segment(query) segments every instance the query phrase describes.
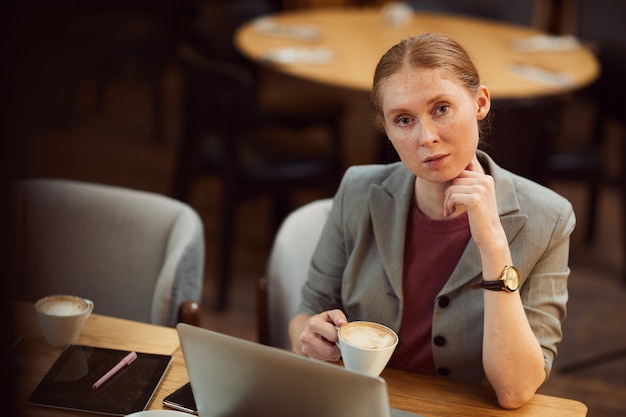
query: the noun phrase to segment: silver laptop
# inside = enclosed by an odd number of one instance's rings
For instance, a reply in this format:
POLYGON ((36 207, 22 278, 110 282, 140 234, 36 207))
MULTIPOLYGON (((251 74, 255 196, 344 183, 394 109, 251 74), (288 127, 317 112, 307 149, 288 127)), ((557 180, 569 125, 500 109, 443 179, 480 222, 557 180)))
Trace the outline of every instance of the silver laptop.
POLYGON ((349 371, 339 366, 303 357, 286 351, 184 324, 177 324, 177 328, 199 417, 347 417, 417 417, 417 414, 390 408, 386 383, 383 379, 349 371))

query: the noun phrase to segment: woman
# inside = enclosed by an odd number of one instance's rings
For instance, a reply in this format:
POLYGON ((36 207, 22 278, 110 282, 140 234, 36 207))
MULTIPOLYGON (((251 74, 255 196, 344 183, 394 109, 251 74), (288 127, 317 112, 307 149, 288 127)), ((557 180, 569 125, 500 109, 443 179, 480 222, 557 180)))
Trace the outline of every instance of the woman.
POLYGON ((388 165, 353 167, 346 172, 333 203, 333 207, 313 257, 299 312, 291 321, 289 331, 294 351, 319 360, 334 361, 340 359, 335 328, 355 319, 381 322, 397 331, 401 340, 388 366, 466 381, 489 380, 503 408, 518 408, 531 398, 548 376, 562 335, 560 325, 566 314, 569 237, 576 223, 570 203, 550 190, 498 167, 487 154, 478 150, 480 130, 490 111, 490 96, 467 53, 458 43, 442 35, 428 34, 403 41, 389 50, 381 59, 375 71, 372 96, 378 125, 384 129, 402 162, 388 165))

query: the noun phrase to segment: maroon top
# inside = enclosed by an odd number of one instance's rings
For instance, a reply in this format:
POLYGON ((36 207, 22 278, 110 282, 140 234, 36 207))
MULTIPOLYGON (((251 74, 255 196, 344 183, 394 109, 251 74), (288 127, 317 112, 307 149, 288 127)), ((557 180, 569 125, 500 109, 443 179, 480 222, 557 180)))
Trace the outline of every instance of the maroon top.
POLYGON ((444 220, 434 220, 427 217, 413 204, 410 210, 407 226, 404 257, 403 288, 404 305, 399 335, 399 343, 389 363, 390 367, 423 374, 436 375, 432 353, 432 322, 435 299, 449 278, 457 264, 471 236, 467 214, 444 220))

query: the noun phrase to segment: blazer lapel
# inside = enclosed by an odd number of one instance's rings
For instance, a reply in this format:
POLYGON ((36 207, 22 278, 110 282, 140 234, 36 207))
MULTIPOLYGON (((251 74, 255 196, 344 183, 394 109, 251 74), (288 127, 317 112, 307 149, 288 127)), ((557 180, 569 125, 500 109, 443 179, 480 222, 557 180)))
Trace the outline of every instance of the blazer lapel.
POLYGON ((374 234, 381 262, 393 289, 398 299, 402 300, 402 278, 404 258, 404 249, 408 211, 413 198, 414 181, 415 177, 402 166, 398 169, 385 181, 380 185, 373 185, 370 190, 370 209, 374 234))

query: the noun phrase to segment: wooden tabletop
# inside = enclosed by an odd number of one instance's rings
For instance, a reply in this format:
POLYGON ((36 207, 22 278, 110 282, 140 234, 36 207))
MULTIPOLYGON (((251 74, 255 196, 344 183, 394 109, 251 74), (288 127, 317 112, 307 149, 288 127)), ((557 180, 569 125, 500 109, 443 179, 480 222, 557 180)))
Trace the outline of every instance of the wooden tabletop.
MULTIPOLYGON (((586 416, 587 410, 585 405, 577 401, 536 394, 528 403, 518 410, 509 411, 499 408, 492 390, 483 385, 467 384, 387 369, 382 374, 388 385, 390 402, 393 407, 415 412, 425 417, 473 416, 488 417, 492 416, 581 417, 586 416)), ((149 409, 163 409, 162 402, 164 397, 188 381, 188 377, 176 330, 172 328, 159 326, 92 314, 87 321, 77 344, 142 352, 173 355, 173 359, 169 369, 150 404, 149 409)), ((17 348, 19 363, 17 370, 17 411, 21 417, 89 416, 89 413, 68 411, 27 405, 25 401, 63 350, 47 344, 38 326, 33 303, 15 302, 14 308, 16 334, 22 338, 17 348)))
POLYGON ((385 369, 381 376, 386 380, 388 387, 390 402, 393 407, 417 413, 425 417, 475 416, 487 417, 525 416, 530 417, 570 417, 587 415, 587 407, 579 401, 537 394, 523 406, 516 410, 504 410, 497 405, 497 401, 492 389, 486 385, 463 383, 390 369, 385 369))
POLYGON ((493 99, 511 100, 532 99, 567 93, 586 86, 596 79, 599 73, 599 62, 587 48, 579 47, 570 50, 522 52, 511 47, 515 39, 528 39, 543 33, 532 28, 467 17, 433 13, 415 12, 407 25, 393 26, 384 23, 379 8, 354 8, 310 9, 278 13, 265 17, 287 29, 304 25, 317 31, 320 36, 311 40, 296 39, 289 36, 276 36, 276 32, 265 32, 258 29, 258 19, 245 24, 236 32, 234 41, 239 50, 249 58, 291 75, 322 83, 366 92, 370 90, 374 69, 379 59, 389 48, 403 39, 426 32, 443 33, 457 40, 465 47, 477 66, 482 81, 490 90, 493 99), (266 56, 283 48, 307 48, 315 51, 330 50, 334 59, 328 63, 284 63, 268 62, 266 56), (568 80, 567 85, 557 85, 526 77, 545 70, 550 77, 556 74, 568 80))
MULTIPOLYGON (((173 355, 173 359, 166 376, 157 390, 149 408, 162 409, 161 402, 164 397, 188 381, 188 378, 176 329, 99 315, 93 313, 87 320, 76 344, 157 354, 173 355)), ((15 334, 22 339, 17 346, 17 391, 16 399, 18 415, 26 417, 89 416, 90 413, 69 411, 28 405, 25 401, 62 352, 63 348, 53 347, 47 344, 39 327, 33 303, 15 302, 12 316, 15 318, 15 334)))

